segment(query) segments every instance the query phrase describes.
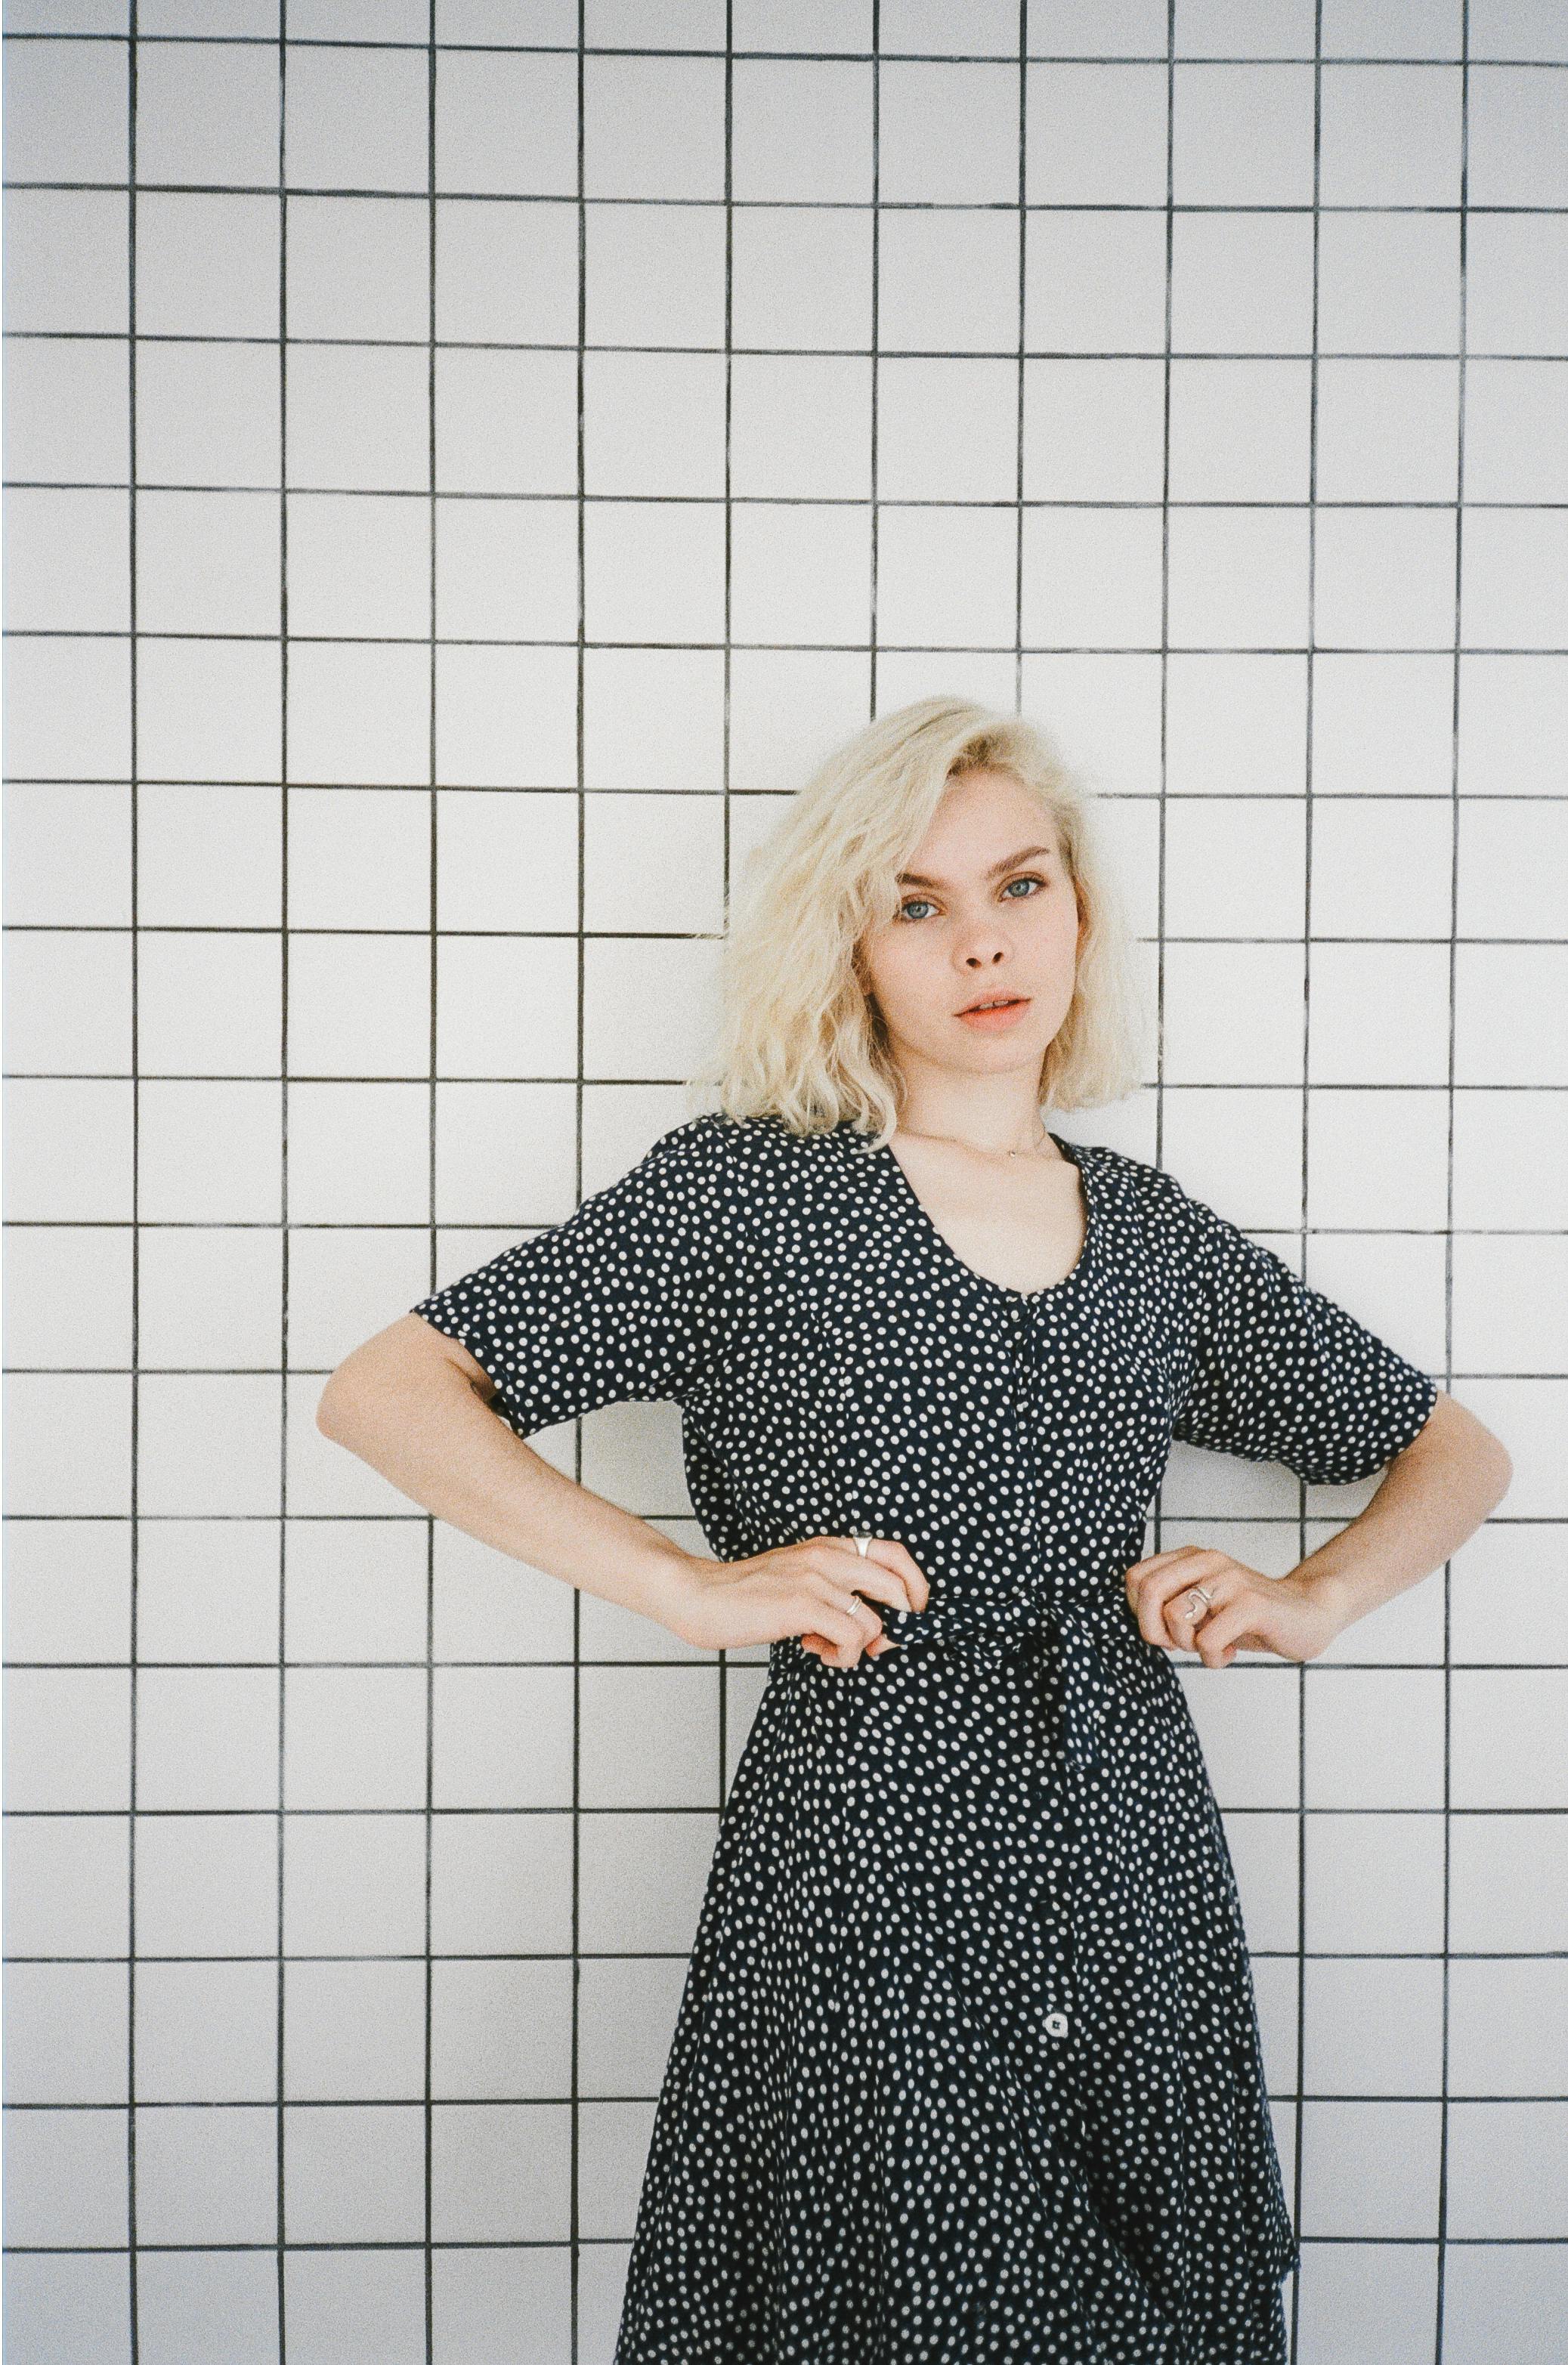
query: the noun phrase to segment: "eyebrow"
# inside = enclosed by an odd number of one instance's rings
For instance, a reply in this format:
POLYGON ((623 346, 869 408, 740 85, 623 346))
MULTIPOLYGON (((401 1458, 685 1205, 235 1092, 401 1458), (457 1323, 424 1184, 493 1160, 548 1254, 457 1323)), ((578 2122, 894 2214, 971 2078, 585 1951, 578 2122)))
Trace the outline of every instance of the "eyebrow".
MULTIPOLYGON (((1025 848, 991 866, 985 875, 989 879, 995 879, 1011 870, 1025 860, 1040 856, 1055 858, 1052 847, 1037 846, 1025 848)), ((911 872, 899 872, 895 883, 928 888, 939 888, 946 882, 911 872)))

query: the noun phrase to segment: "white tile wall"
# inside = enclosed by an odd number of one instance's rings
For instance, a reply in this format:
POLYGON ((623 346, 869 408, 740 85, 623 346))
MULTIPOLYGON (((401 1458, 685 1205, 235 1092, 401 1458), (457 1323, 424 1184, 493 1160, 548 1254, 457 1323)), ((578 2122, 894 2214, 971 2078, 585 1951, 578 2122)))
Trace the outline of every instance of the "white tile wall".
MULTIPOLYGON (((763 1678, 441 1530, 314 1429, 323 1373, 431 1284, 568 1209, 685 1112, 727 886, 804 771, 870 712, 942 686, 1023 706, 1057 729, 1106 799, 1166 1043, 1137 1101, 1082 1128, 1170 1166, 1450 1384, 1509 1441, 1518 1477, 1500 1515, 1446 1571, 1296 1670, 1188 1671, 1245 1891, 1281 2143, 1304 2241, 1295 2365, 1547 2365, 1568 2326, 1563 1496, 1564 745, 1568 742, 1568 15, 1555 0, 6 0, 9 1483, 7 2327, 15 2365, 606 2365, 653 2107, 718 1814, 763 1678)), ((1282 1571, 1361 1505, 1286 1474, 1177 1450, 1156 1533, 1226 1535, 1282 1571)), ((545 1443, 563 1468, 680 1530, 689 1508, 671 1414, 619 1407, 545 1443)))

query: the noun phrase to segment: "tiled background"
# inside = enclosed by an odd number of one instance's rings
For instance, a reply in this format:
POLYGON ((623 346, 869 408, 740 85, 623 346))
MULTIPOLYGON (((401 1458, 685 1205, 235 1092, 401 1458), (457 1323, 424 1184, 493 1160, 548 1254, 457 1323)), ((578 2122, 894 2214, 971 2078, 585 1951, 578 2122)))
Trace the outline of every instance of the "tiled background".
MULTIPOLYGON (((1568 2344, 1568 1759, 1562 1666, 1564 650, 1568 645, 1568 12, 1560 0, 7 0, 9 1508, 6 2313, 12 2365, 604 2365, 648 2129, 727 1772, 762 1680, 434 1528, 315 1430, 325 1372, 437 1282, 568 1209, 687 1112, 681 1086, 702 1045, 727 882, 813 760, 873 711, 956 687, 1053 726, 1104 796, 1153 982, 1165 1050, 1129 1105, 1068 1128, 1167 1164, 1450 1384, 1506 1439, 1518 1474, 1500 1512, 1450 1568, 1296 1668, 1191 1665, 1192 1690, 1243 1884, 1290 2198, 1306 2246, 1288 2288, 1297 2365, 1544 2365, 1568 2344)), ((1273 1572, 1330 1531, 1371 1490, 1302 1489, 1287 1474, 1178 1451, 1150 1541, 1224 1540, 1273 1572)), ((693 1539, 674 1414, 622 1407, 543 1449, 593 1485, 693 1539)))

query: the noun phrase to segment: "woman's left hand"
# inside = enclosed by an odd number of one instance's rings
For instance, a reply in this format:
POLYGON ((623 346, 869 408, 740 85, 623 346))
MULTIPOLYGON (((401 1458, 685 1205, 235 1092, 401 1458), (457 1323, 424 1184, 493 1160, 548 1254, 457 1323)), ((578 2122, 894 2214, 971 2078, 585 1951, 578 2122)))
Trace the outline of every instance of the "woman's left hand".
POLYGON ((1291 1576, 1271 1579, 1217 1550, 1190 1544, 1150 1555, 1127 1568, 1125 1578, 1127 1596, 1144 1638, 1157 1646, 1194 1651, 1206 1666, 1228 1666, 1238 1650, 1261 1650, 1299 1664, 1319 1655, 1339 1629, 1324 1598, 1291 1576), (1210 1606, 1193 1595, 1193 1587, 1200 1586, 1210 1606))

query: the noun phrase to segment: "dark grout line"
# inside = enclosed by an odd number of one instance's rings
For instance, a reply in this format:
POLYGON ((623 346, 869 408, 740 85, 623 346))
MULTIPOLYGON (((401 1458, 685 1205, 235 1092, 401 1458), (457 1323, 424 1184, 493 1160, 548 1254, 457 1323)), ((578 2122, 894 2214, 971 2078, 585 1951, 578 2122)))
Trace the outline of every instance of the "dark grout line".
MULTIPOLYGON (((854 345, 797 346, 633 343, 606 340, 569 345, 557 340, 437 338, 442 352, 572 354, 585 353, 638 358, 676 358, 730 363, 736 359, 936 361, 958 364, 1127 363, 1155 367, 1193 364, 1309 365, 1314 357, 1306 349, 1172 346, 1168 356, 1151 347, 1025 346, 1006 351, 977 346, 954 350, 906 345, 885 346, 879 355, 854 345)), ((1441 347, 1379 347, 1324 349, 1315 358, 1358 365, 1458 364, 1458 351, 1441 347)), ((286 342, 305 352, 423 353, 429 342, 403 336, 286 334, 286 342)), ((278 337, 192 330, 137 331, 139 345, 273 350, 278 337)), ((128 344, 128 331, 7 327, 3 332, 6 343, 128 344)), ((1471 359, 1533 366, 1564 365, 1568 353, 1545 348, 1534 351, 1495 349, 1471 354, 1471 359)), ((142 482, 162 490, 275 490, 272 482, 229 485, 142 477, 142 482)), ((339 486, 296 485, 288 489, 363 497, 383 489, 360 484, 339 486)), ((49 490, 69 486, 72 480, 6 478, 7 485, 35 484, 49 490)), ((818 496, 741 496, 740 500, 816 499, 818 496)), ((1068 506, 1076 504, 1030 498, 1025 506, 1068 506)), ((115 480, 82 479, 90 490, 114 486, 115 480)), ((1384 506, 1388 503, 1346 501, 1324 506, 1384 506)), ((846 497, 823 496, 831 504, 845 505, 846 497)), ((1100 500, 1085 499, 1075 505, 1100 507, 1100 500)), ((523 498, 575 498, 565 493, 523 498)))
MULTIPOLYGON (((280 335, 275 343, 278 377, 279 526, 279 879, 281 952, 279 997, 281 1129, 279 1190, 283 1232, 280 1292, 283 1377, 279 1431, 286 1439, 289 1419, 288 1351, 292 1244, 288 1215, 289 1070, 288 1024, 290 980, 289 914, 290 699, 288 496, 285 490, 289 474, 287 341, 280 335)), ((280 1452, 277 1585, 278 1657, 276 1806, 276 1919, 274 1935, 279 1967, 275 2003, 276 2112, 274 2121, 275 2297, 278 2365, 287 2365, 288 2324, 286 2247, 287 2234, 286 2079, 286 1984, 283 1976, 287 1889, 286 1822, 287 1686, 282 1674, 287 1660, 287 1451, 280 1452)), ((281 325, 288 317, 288 207, 278 203, 278 318, 281 325)), ((281 38, 277 46, 277 144, 279 182, 285 178, 284 129, 286 109, 288 47, 281 38)), ((279 0, 279 35, 286 33, 287 0, 279 0)))
MULTIPOLYGON (((438 998, 440 965, 440 813, 438 745, 440 673, 438 661, 437 339, 438 217, 435 192, 437 55, 434 41, 435 0, 430 0, 426 59, 427 187, 425 194, 428 286, 426 322, 426 373, 428 502, 427 617, 429 937, 426 971, 429 1005, 427 1035, 427 1184, 430 1222, 427 1270, 429 1289, 435 1286, 439 1175, 438 998)), ((436 1582, 437 1523, 432 1516, 425 1520, 425 1710, 423 2070, 423 2330, 427 2365, 434 2365, 436 2348, 434 2307, 435 2246, 433 2165, 435 2133, 432 2070, 434 2039, 433 1939, 437 1586, 436 1582)), ((288 317, 280 304, 280 327, 288 317)))
MULTIPOLYGON (((1459 342, 1456 436, 1454 577, 1454 651, 1451 685, 1452 754, 1450 894, 1450 936, 1448 968, 1446 1216, 1450 1231, 1444 1246, 1444 1388, 1451 1392, 1454 1380, 1454 1288, 1455 1128, 1458 1052, 1458 931, 1460 908, 1459 852, 1464 803, 1460 786, 1463 569, 1465 493, 1469 229, 1465 207, 1469 181, 1470 113, 1470 0, 1462 0, 1461 14, 1462 77, 1460 111, 1459 342)), ((1453 1707, 1453 1564, 1450 1557, 1440 1568, 1443 1630, 1441 1995, 1439 2052, 1439 2109, 1433 2365, 1442 2365, 1445 2346, 1451 2125, 1450 2082, 1451 2019, 1453 1707)))
MULTIPOLYGON (((137 198, 133 187, 127 207, 128 407, 127 428, 129 488, 127 555, 127 594, 130 659, 129 689, 129 806, 130 1241, 130 1371, 129 1504, 129 1667, 128 1711, 128 1859, 127 2095, 134 2097, 138 2090, 137 2012, 137 1847, 139 1797, 140 1687, 137 1668, 140 1630, 140 1073, 139 670, 136 661, 139 607, 137 446, 139 382, 136 335, 139 292, 137 263, 137 198)), ((131 2106, 126 2113, 128 2351, 131 2365, 140 2360, 140 2223, 137 2111, 131 2106)), ((129 0, 127 117, 129 169, 134 185, 137 158, 137 0, 129 0)))
MULTIPOLYGON (((144 49, 287 49, 417 55, 536 56, 685 63, 689 61, 869 66, 911 63, 942 67, 1054 64, 1070 67, 1232 68, 1264 71, 1283 67, 1445 69, 1458 75, 1465 60, 1465 50, 1391 51, 1360 50, 1260 52, 1165 49, 1161 50, 1015 49, 897 50, 847 46, 715 48, 703 44, 577 43, 452 39, 289 34, 280 28, 279 33, 179 32, 131 34, 124 31, 25 28, 5 31, 6 42, 127 46, 135 39, 144 49)), ((1568 60, 1504 53, 1468 60, 1473 67, 1563 69, 1568 60)))
MULTIPOLYGON (((420 202, 424 185, 310 184, 286 182, 142 181, 134 185, 142 196, 420 202)), ((1182 216, 1306 216, 1315 209, 1300 200, 1173 200, 1171 204, 1072 196, 1028 201, 1029 213, 1182 216)), ((1014 199, 796 198, 760 196, 733 200, 736 212, 936 213, 1009 215, 1014 211, 1014 199)), ((1458 197, 1449 201, 1324 202, 1316 210, 1324 217, 1459 217, 1458 197)), ((575 201, 568 191, 441 187, 438 202, 564 207, 575 201)), ((132 183, 106 177, 95 180, 0 178, 0 188, 7 194, 45 193, 125 196, 132 183)), ((588 207, 718 211, 723 199, 711 196, 623 196, 605 194, 582 200, 588 207)), ((1479 216, 1552 219, 1568 211, 1568 204, 1537 201, 1481 204, 1470 209, 1479 216)))
MULTIPOLYGON (((571 1608, 571 1801, 570 1927, 572 1993, 569 2041, 570 2099, 567 2212, 568 2316, 568 2365, 578 2365, 581 2310, 582 2215, 580 2202, 582 2156, 579 2097, 581 2024, 580 2008, 583 1608, 581 1589, 574 1589, 571 1608)), ((588 847, 587 753, 588 573, 586 506, 579 497, 576 515, 577 611, 575 622, 573 790, 576 798, 577 923, 573 1130, 574 1204, 583 1196, 585 1174, 587 947, 586 944, 588 847)), ((575 77, 576 114, 575 191, 577 275, 575 466, 577 494, 586 497, 588 482, 586 336, 588 295, 586 104, 586 0, 578 0, 575 77)), ((571 1474, 580 1485, 585 1479, 582 1421, 572 1422, 571 1474)))
MULTIPOLYGON (((1316 494, 1317 490, 1320 357, 1317 351, 1321 299, 1322 0, 1315 0, 1311 356, 1309 387, 1306 615, 1309 621, 1305 657, 1305 822, 1302 933, 1304 941, 1301 1059, 1303 1084, 1300 1101, 1300 1229, 1296 1246, 1295 1267, 1307 1280, 1307 1227, 1310 1211, 1311 1012, 1312 874, 1316 737, 1316 494)), ((1295 1837, 1296 1914, 1294 2093, 1292 2097, 1291 2217, 1298 2239, 1304 2214, 1305 2146, 1305 1937, 1307 1919, 1306 1826, 1298 1811, 1295 1837)), ((1305 1664, 1295 1678, 1297 1789, 1300 1804, 1307 1796, 1307 1716, 1309 1694, 1305 1664)), ((1297 1561, 1309 1551, 1307 1485, 1297 1478, 1297 1561)), ((1292 2358, 1299 2355, 1301 2340, 1301 2276, 1291 2278, 1290 2328, 1292 2358)))

